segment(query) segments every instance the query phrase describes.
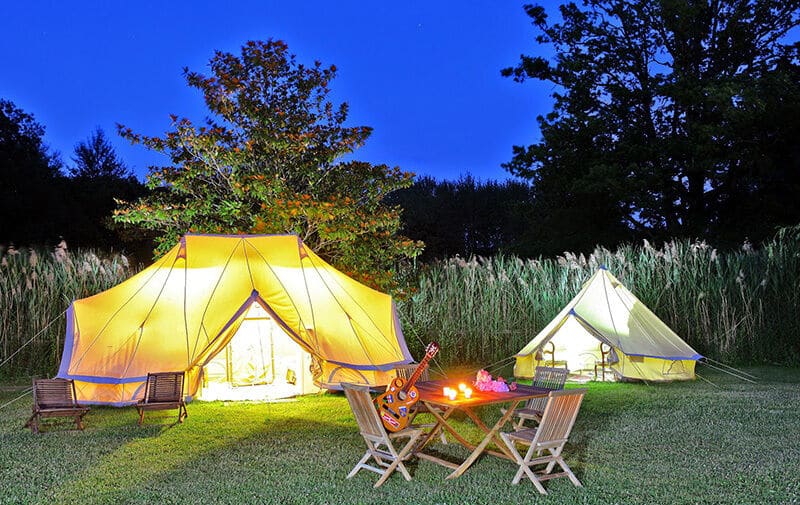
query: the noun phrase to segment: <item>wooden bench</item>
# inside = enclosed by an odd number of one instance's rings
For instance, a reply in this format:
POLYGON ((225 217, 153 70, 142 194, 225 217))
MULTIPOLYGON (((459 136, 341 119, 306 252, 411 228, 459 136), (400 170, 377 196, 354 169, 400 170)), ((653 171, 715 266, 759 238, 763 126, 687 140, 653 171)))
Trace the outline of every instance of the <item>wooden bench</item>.
POLYGON ((75 386, 73 380, 61 379, 33 379, 33 402, 32 415, 26 423, 24 427, 30 427, 33 433, 39 433, 41 419, 48 417, 73 417, 78 429, 83 430, 82 418, 91 408, 77 404, 75 386))
POLYGON ((136 407, 139 414, 139 419, 138 423, 141 427, 144 417, 144 412, 148 410, 155 410, 178 409, 178 422, 182 423, 184 418, 188 417, 183 393, 184 379, 184 372, 160 372, 158 373, 148 373, 147 380, 145 386, 145 396, 137 403, 136 407))

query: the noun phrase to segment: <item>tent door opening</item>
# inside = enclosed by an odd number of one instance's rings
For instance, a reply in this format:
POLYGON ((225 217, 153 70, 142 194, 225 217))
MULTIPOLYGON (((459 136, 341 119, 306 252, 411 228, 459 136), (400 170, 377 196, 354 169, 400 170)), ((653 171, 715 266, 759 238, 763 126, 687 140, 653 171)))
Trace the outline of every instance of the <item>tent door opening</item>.
POLYGON ((248 309, 230 342, 204 367, 203 384, 199 397, 204 400, 264 400, 282 398, 318 392, 309 371, 311 356, 300 347, 272 318, 262 306, 255 301, 248 309))

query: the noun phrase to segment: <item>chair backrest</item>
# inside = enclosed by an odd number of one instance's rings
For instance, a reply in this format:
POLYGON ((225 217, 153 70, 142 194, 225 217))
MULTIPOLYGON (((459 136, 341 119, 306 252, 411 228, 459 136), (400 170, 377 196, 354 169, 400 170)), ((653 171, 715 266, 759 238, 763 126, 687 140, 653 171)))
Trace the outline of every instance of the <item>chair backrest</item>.
POLYGON ((583 388, 557 391, 553 391, 549 393, 543 415, 532 443, 539 448, 556 447, 563 444, 568 438, 578 414, 581 403, 588 389, 583 388))
POLYGON ((77 407, 75 387, 73 381, 68 379, 35 379, 33 382, 33 394, 34 404, 37 408, 42 409, 72 407, 77 407))
MULTIPOLYGON (((563 390, 568 374, 567 368, 560 368, 537 366, 531 386, 556 390, 563 390)), ((547 400, 549 400, 545 397, 531 399, 526 406, 526 408, 540 411, 544 410, 547 400)))
MULTIPOLYGON (((409 364, 407 365, 401 365, 395 368, 395 373, 397 377, 408 380, 417 368, 418 364, 409 364)), ((428 367, 426 367, 421 373, 418 378, 419 381, 426 381, 430 380, 428 367)))
POLYGON ((179 402, 183 400, 184 371, 179 372, 170 372, 148 373, 144 401, 145 403, 158 402, 179 402))
POLYGON ((369 387, 346 383, 341 383, 344 392, 362 435, 370 437, 372 439, 385 439, 387 435, 371 397, 369 387))

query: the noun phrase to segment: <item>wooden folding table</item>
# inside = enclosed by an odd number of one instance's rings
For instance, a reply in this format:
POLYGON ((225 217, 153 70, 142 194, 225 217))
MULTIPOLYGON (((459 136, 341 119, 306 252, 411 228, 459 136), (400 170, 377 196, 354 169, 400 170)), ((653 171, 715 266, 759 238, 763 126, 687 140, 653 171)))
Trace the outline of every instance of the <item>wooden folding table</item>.
POLYGON ((445 387, 456 388, 459 382, 448 379, 415 383, 419 393, 419 401, 427 405, 432 415, 436 416, 437 422, 433 428, 421 441, 417 448, 417 457, 435 462, 454 470, 446 479, 457 478, 465 472, 483 452, 499 457, 514 460, 513 456, 497 434, 510 419, 519 404, 533 398, 547 396, 551 389, 518 385, 514 391, 504 392, 482 392, 471 386, 473 390, 471 398, 465 398, 461 390, 453 401, 442 393, 445 387), (450 433, 457 442, 472 451, 465 461, 459 465, 423 452, 424 447, 443 429, 450 433), (467 440, 447 421, 455 411, 463 411, 485 434, 484 438, 476 445, 467 440), (507 410, 492 428, 487 427, 473 409, 477 406, 508 403, 507 410), (494 440, 501 452, 487 449, 488 445, 494 440))

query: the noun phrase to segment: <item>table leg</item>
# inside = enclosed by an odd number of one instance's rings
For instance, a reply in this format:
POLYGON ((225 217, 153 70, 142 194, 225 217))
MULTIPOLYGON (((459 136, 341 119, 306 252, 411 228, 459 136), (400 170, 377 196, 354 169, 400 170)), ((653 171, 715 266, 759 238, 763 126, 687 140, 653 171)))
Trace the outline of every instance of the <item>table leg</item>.
MULTIPOLYGON (((484 438, 475 448, 468 458, 454 471, 445 478, 449 480, 460 476, 469 468, 485 449, 506 422, 507 422, 520 402, 519 400, 516 400, 501 418, 495 424, 491 430, 489 430, 484 438)), ((502 444, 497 444, 501 447, 502 447, 502 444)))
POLYGON ((418 444, 415 452, 421 451, 443 428, 447 428, 452 434, 452 428, 449 427, 447 420, 450 416, 456 410, 455 407, 450 407, 441 414, 439 413, 438 408, 435 407, 426 403, 425 405, 427 406, 430 412, 437 420, 436 424, 421 440, 418 444))
MULTIPOLYGON (((512 453, 508 449, 496 432, 493 433, 493 439, 496 445, 502 452, 499 452, 487 449, 486 452, 499 457, 504 457, 513 461, 515 459, 512 453)), ((465 413, 472 419, 475 424, 483 430, 487 435, 491 431, 471 409, 464 409, 465 413)), ((510 419, 514 411, 509 412, 506 413, 507 418, 503 425, 510 419)), ((512 407, 516 408, 516 404, 512 407)))
POLYGON ((444 412, 443 416, 431 408, 431 414, 437 418, 437 424, 431 431, 424 443, 427 444, 429 440, 438 434, 441 429, 445 429, 462 445, 472 450, 476 447, 457 432, 447 421, 451 414, 458 409, 455 407, 450 407, 444 412))

